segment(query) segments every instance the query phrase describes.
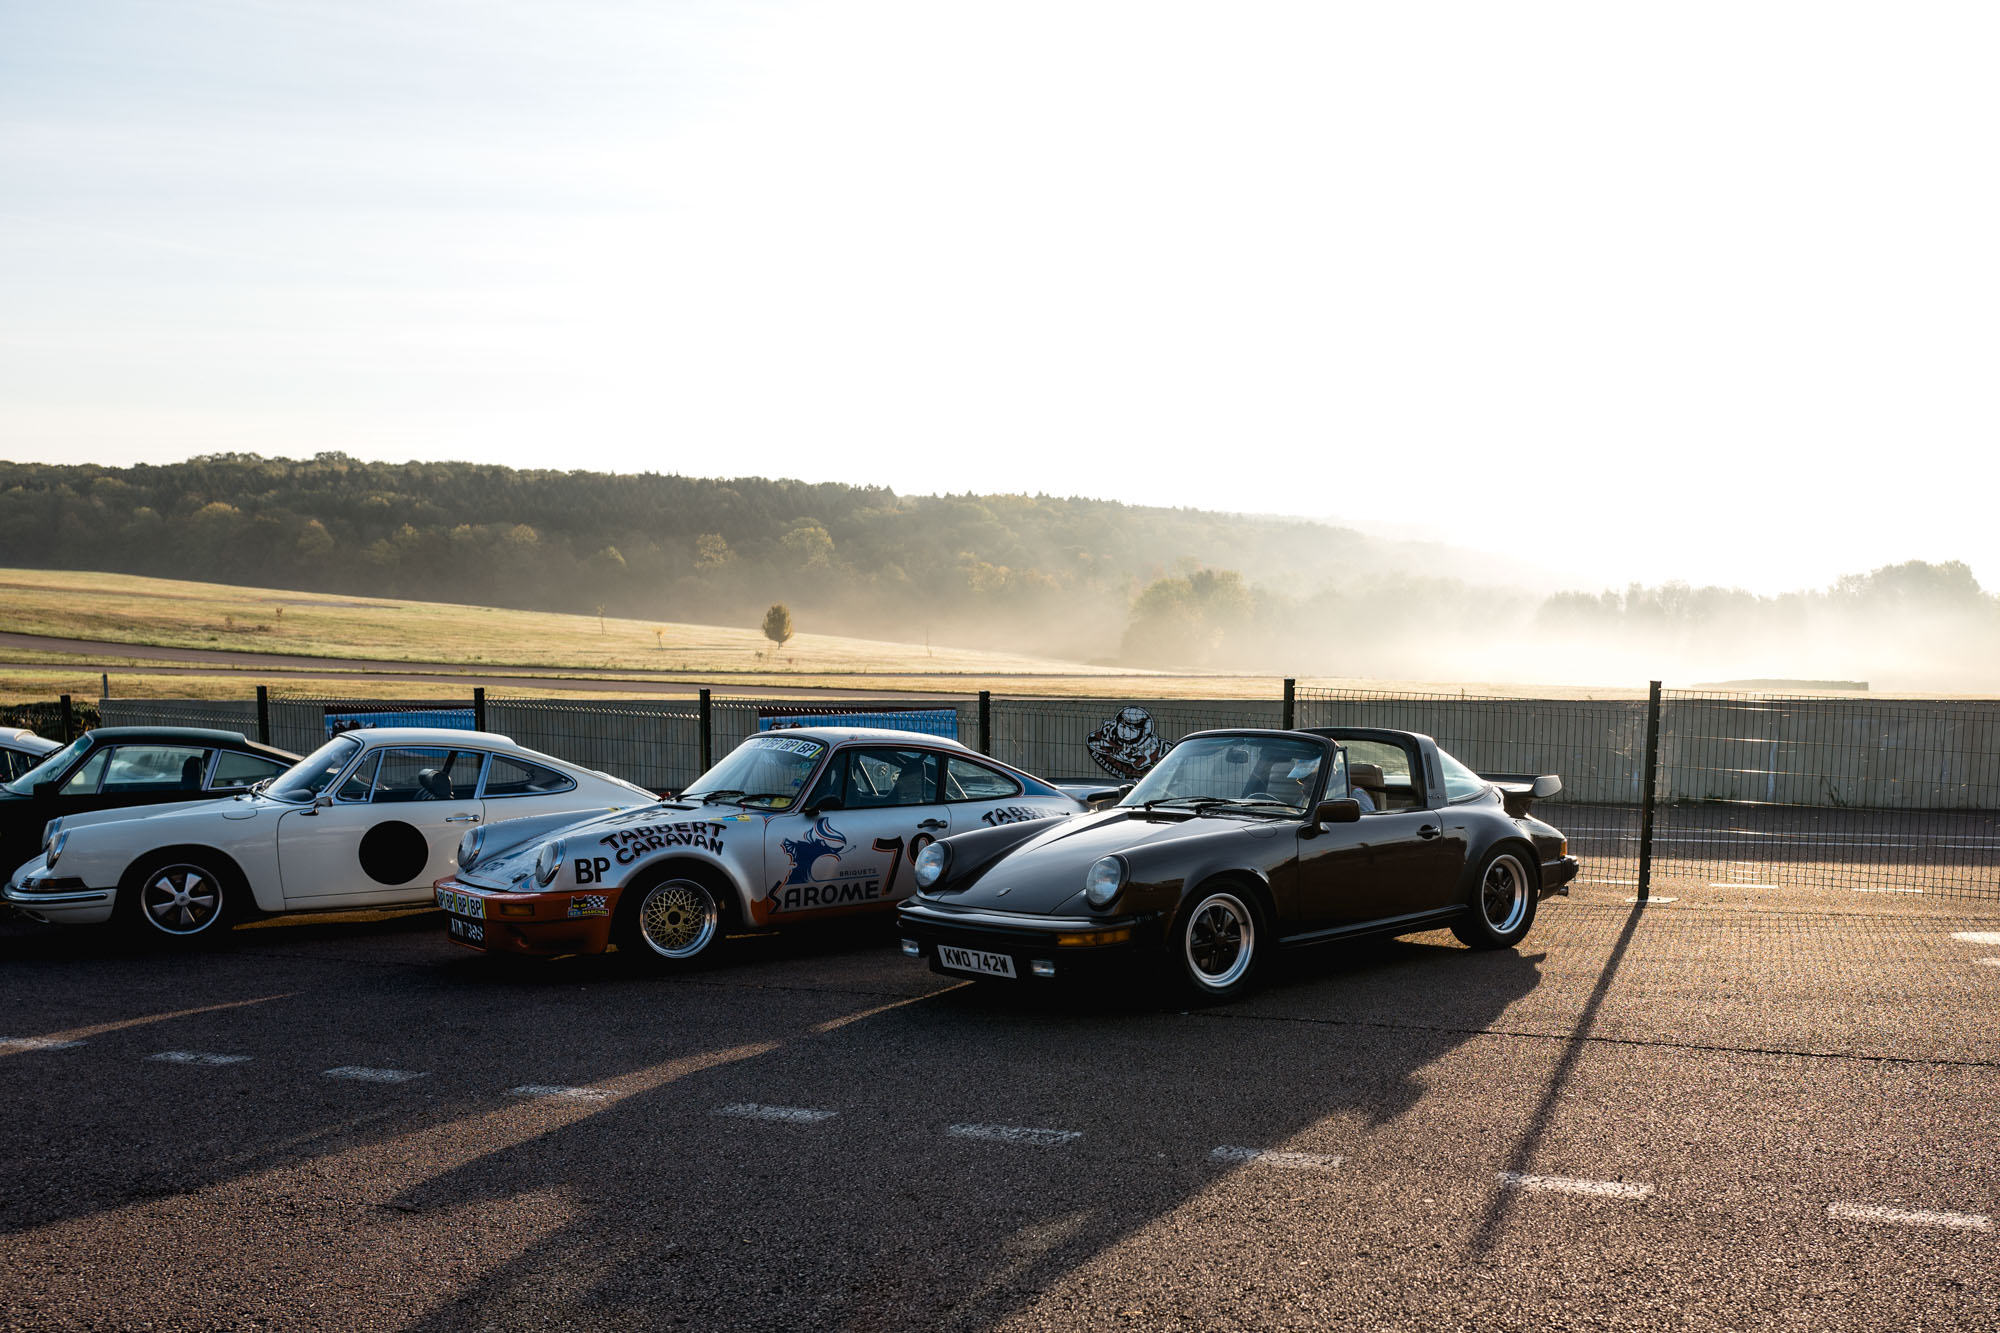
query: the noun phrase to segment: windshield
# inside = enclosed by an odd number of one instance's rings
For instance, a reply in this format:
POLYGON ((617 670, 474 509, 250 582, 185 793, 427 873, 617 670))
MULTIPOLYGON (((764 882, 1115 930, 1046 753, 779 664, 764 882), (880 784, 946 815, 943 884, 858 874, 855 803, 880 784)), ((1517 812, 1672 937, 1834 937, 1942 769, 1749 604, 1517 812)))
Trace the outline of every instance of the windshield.
POLYGON ((800 737, 761 736, 750 738, 693 783, 682 794, 685 799, 727 800, 742 804, 755 804, 775 809, 787 808, 794 802, 828 747, 822 742, 800 737))
MULTIPOLYGON (((1240 806, 1303 813, 1313 797, 1327 750, 1323 745, 1289 737, 1226 735, 1187 738, 1173 748, 1120 804, 1128 807, 1155 804, 1189 806, 1240 806)), ((1344 777, 1338 782, 1344 795, 1344 777)))
POLYGON ((268 790, 267 795, 291 802, 310 802, 344 770, 361 746, 361 742, 348 735, 334 738, 286 771, 268 790))
POLYGON ((55 780, 67 765, 90 746, 90 738, 85 736, 52 753, 20 777, 5 785, 8 790, 21 795, 32 795, 36 784, 55 780))

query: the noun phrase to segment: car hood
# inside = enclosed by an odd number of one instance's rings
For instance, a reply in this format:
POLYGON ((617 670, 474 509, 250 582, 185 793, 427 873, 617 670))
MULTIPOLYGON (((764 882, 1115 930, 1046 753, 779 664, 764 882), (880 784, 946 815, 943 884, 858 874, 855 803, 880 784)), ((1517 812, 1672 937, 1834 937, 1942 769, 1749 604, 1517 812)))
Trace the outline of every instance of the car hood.
POLYGON ((230 819, 250 819, 266 813, 301 808, 259 796, 243 795, 192 801, 118 807, 60 815, 62 828, 70 831, 109 824, 126 824, 142 822, 149 826, 185 820, 207 821, 220 817, 230 819))
POLYGON ((1236 835, 1268 827, 1273 834, 1288 826, 1275 821, 1249 821, 1240 817, 1188 817, 1120 808, 1058 822, 1005 854, 972 880, 931 896, 949 905, 1031 913, 1066 914, 1085 912, 1082 897, 1085 873, 1094 862, 1107 855, 1126 854, 1186 841, 1236 835))
MULTIPOLYGON (((532 870, 542 845, 557 838, 563 839, 570 854, 580 854, 586 846, 593 849, 641 846, 655 840, 659 830, 697 825, 727 826, 733 824, 765 822, 771 815, 722 805, 684 808, 679 804, 656 804, 598 815, 542 831, 458 874, 460 881, 479 888, 508 889, 517 887, 532 870)), ((495 830, 504 829, 504 824, 495 824, 495 830)), ((600 849, 591 854, 607 854, 600 849)))

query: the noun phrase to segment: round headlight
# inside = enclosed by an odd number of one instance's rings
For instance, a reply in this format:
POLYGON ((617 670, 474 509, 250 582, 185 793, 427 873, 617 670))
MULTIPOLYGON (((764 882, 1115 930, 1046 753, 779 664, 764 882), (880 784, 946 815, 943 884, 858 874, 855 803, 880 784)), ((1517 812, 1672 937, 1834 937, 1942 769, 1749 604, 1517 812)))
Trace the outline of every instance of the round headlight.
POLYGON ((470 869, 476 864, 481 854, 486 833, 485 826, 474 826, 461 839, 458 850, 458 865, 461 870, 470 869))
POLYGON ((563 865, 566 850, 564 841, 559 838, 543 844, 538 853, 535 864, 535 875, 538 884, 546 888, 554 879, 563 865))
POLYGON ((68 830, 54 829, 45 846, 45 865, 53 869, 65 846, 69 835, 68 830))
POLYGON ((1101 909, 1108 906, 1116 897, 1125 882, 1126 868, 1122 860, 1115 856, 1106 856, 1093 863, 1086 875, 1085 894, 1087 903, 1094 909, 1101 909))
POLYGON ((942 878, 948 866, 949 850, 942 844, 933 842, 918 853, 913 863, 915 880, 920 887, 929 888, 942 878))

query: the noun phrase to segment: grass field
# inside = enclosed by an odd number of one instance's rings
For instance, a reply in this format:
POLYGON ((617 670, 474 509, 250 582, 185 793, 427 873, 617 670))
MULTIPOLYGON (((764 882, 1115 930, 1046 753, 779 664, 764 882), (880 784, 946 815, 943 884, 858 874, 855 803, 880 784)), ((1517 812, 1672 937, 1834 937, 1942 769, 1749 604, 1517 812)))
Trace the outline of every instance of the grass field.
MULTIPOLYGON (((457 697, 469 688, 430 680, 443 669, 470 676, 504 667, 530 670, 536 679, 490 684, 489 693, 656 698, 690 694, 709 681, 801 688, 1015 693, 1056 697, 1277 698, 1282 684, 1275 676, 1166 674, 975 650, 801 632, 780 652, 754 628, 654 622, 231 586, 88 572, 0 569, 0 631, 128 645, 288 656, 296 662, 204 666, 199 674, 165 670, 166 663, 108 649, 74 654, 0 648, 0 702, 98 697, 106 674, 116 697, 243 699, 262 683, 281 693, 363 698, 457 697), (682 678, 631 679, 629 689, 578 691, 577 678, 623 678, 634 672, 667 672, 682 678), (367 662, 411 664, 396 680, 358 679, 367 662)), ((1643 698, 1644 688, 1375 680, 1310 674, 1311 663, 1301 663, 1299 685, 1557 698, 1643 698)))
POLYGON ((1124 671, 1020 655, 801 632, 779 650, 758 629, 632 620, 229 586, 86 572, 0 570, 0 630, 132 644, 337 658, 478 665, 517 665, 588 671, 623 670, 838 675, 919 670, 927 674, 1070 674, 1118 676, 1124 671))

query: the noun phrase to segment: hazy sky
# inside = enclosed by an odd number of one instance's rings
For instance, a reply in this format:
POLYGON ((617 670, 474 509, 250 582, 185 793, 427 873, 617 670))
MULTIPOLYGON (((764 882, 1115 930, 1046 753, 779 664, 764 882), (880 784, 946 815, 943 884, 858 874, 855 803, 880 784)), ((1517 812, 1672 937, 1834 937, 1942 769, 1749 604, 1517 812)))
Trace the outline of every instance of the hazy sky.
POLYGON ((1987 588, 2000 587, 2000 170, 2000 9, 1982 4, 1253 3, 605 3, 0 0, 0 458, 127 463, 214 451, 481 459, 518 465, 882 482, 907 493, 1004 489, 1433 526, 1467 545, 1541 554, 1585 584, 1677 576, 1776 591, 1903 559, 1966 559, 1987 588))

